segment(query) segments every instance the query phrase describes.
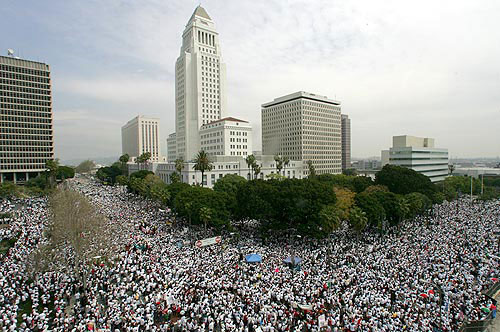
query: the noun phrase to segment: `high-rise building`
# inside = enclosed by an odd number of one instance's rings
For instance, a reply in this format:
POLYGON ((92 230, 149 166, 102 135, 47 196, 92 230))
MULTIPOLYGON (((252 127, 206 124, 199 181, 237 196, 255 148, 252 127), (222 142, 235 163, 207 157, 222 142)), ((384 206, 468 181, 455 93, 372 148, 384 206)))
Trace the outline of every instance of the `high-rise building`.
POLYGON ((175 97, 176 131, 176 158, 182 158, 186 161, 193 159, 200 149, 199 130, 202 125, 218 120, 225 117, 226 105, 225 85, 226 81, 226 68, 222 60, 218 34, 214 23, 203 7, 198 6, 189 20, 182 35, 182 45, 175 66, 175 97))
POLYGON ((173 133, 169 135, 167 139, 167 161, 170 162, 174 162, 177 158, 177 148, 176 133, 173 133))
POLYGON ((262 105, 262 154, 267 155, 274 155, 278 154, 294 160, 300 160, 304 162, 304 175, 308 174, 306 162, 311 160, 318 174, 331 173, 336 174, 341 173, 342 168, 341 123, 341 103, 326 97, 304 92, 298 92, 278 98, 273 101, 262 105))
MULTIPOLYGON (((51 84, 50 68, 48 64, 7 56, 0 56, 0 181, 24 182, 46 170, 45 163, 54 158, 53 125, 52 112, 51 84)), ((9 54, 14 53, 9 50, 9 54)))
POLYGON ((122 128, 122 154, 127 154, 131 157, 137 157, 146 152, 151 152, 151 161, 156 162, 161 161, 160 135, 159 124, 159 118, 151 118, 140 115, 127 122, 122 128))
MULTIPOLYGON (((393 147, 389 149, 389 164, 399 166, 406 167, 414 170, 429 177, 432 182, 443 181, 448 174, 448 150, 443 148, 434 148, 434 139, 404 135, 402 136, 393 136, 393 147)), ((384 150, 381 155, 384 156, 384 150)))
POLYGON ((230 117, 228 117, 205 124, 200 129, 200 135, 201 149, 211 156, 245 156, 252 154, 252 126, 246 121, 230 117))
POLYGON ((347 114, 341 114, 342 139, 342 170, 345 170, 351 168, 351 122, 347 114))

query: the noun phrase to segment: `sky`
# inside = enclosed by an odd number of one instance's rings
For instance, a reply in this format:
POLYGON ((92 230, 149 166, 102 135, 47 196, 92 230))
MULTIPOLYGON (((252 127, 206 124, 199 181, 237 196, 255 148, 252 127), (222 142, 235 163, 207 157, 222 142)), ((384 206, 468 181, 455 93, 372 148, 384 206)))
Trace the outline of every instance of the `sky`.
MULTIPOLYGON (((393 135, 411 135, 435 138, 437 147, 449 148, 450 157, 500 157, 500 0, 468 1, 360 0, 356 1, 240 0, 205 0, 200 3, 216 23, 223 59, 227 67, 228 115, 250 121, 254 129, 254 150, 261 150, 261 104, 295 91, 307 91, 341 101, 342 111, 352 119, 352 157, 380 156, 380 150, 390 148, 393 135)), ((173 68, 180 51, 182 33, 199 0, 3 0, 0 9, 0 53, 4 56, 10 47, 22 58, 45 62, 51 66, 56 157, 63 160, 92 157, 117 156, 121 155, 121 126, 138 114, 160 118, 162 142, 166 149, 165 138, 175 129, 174 81, 173 68)))

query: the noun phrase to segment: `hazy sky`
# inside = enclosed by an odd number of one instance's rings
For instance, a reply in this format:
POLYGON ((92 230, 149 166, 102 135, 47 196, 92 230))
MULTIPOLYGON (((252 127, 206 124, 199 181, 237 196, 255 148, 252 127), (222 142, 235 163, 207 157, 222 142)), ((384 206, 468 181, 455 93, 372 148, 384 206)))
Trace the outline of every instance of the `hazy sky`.
MULTIPOLYGON (((254 150, 261 150, 260 105, 277 97, 301 90, 323 95, 342 101, 342 111, 352 118, 352 156, 357 157, 380 155, 380 150, 390 146, 393 135, 405 134, 434 137, 438 147, 448 147, 451 157, 500 156, 500 0, 463 1, 373 1, 296 1, 292 0, 206 1, 202 5, 215 22, 220 36, 222 56, 227 65, 228 114, 250 121, 254 128, 254 150)), ((53 88, 56 148, 56 156, 63 159, 103 156, 118 156, 121 152, 121 126, 138 114, 160 117, 163 139, 174 130, 174 63, 179 54, 184 27, 199 2, 184 0, 0 0, 0 53, 6 54, 6 48, 12 48, 23 58, 42 61, 51 65, 53 88)))

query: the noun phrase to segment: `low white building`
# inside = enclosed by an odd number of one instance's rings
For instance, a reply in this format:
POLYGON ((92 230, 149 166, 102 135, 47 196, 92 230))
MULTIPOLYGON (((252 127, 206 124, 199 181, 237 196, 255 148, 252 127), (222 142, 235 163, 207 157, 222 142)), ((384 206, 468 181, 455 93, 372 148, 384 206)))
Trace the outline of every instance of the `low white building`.
POLYGON ((200 127, 200 140, 201 150, 203 150, 210 156, 245 156, 252 154, 252 126, 246 121, 231 117, 227 117, 222 119, 211 122, 200 127))
POLYGON ((429 177, 432 182, 443 181, 448 174, 448 150, 443 148, 435 148, 433 138, 425 138, 406 135, 393 137, 393 147, 389 149, 389 164, 409 168, 429 177))
MULTIPOLYGON (((245 160, 242 156, 215 156, 210 158, 212 158, 214 166, 212 170, 204 173, 203 185, 207 187, 212 188, 216 181, 227 174, 233 174, 241 176, 247 179, 255 178, 255 176, 249 168, 245 160)), ((162 179, 166 183, 170 184, 172 174, 176 171, 174 162, 150 163, 146 165, 138 165, 129 161, 128 165, 130 174, 143 168, 152 171, 162 179)), ((266 180, 268 175, 277 173, 276 164, 274 160, 274 156, 266 155, 256 156, 257 164, 262 168, 257 178, 266 180)), ((202 180, 200 171, 194 171, 194 163, 190 162, 186 162, 181 173, 182 181, 191 185, 201 184, 202 180)), ((290 161, 289 166, 281 170, 280 174, 288 178, 304 178, 302 161, 290 161)))

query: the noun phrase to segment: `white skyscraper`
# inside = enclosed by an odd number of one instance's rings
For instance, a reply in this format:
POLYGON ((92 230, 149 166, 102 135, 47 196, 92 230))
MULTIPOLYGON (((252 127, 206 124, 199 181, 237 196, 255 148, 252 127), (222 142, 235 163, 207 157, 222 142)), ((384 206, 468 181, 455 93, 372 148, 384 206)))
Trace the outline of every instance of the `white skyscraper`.
POLYGON ((226 69, 221 56, 218 35, 214 23, 203 7, 198 6, 189 20, 183 33, 183 41, 178 59, 175 66, 176 128, 176 151, 171 151, 178 158, 182 158, 187 161, 192 160, 200 149, 200 143, 199 130, 202 125, 218 120, 226 116, 226 97, 225 93, 226 75, 226 69))

